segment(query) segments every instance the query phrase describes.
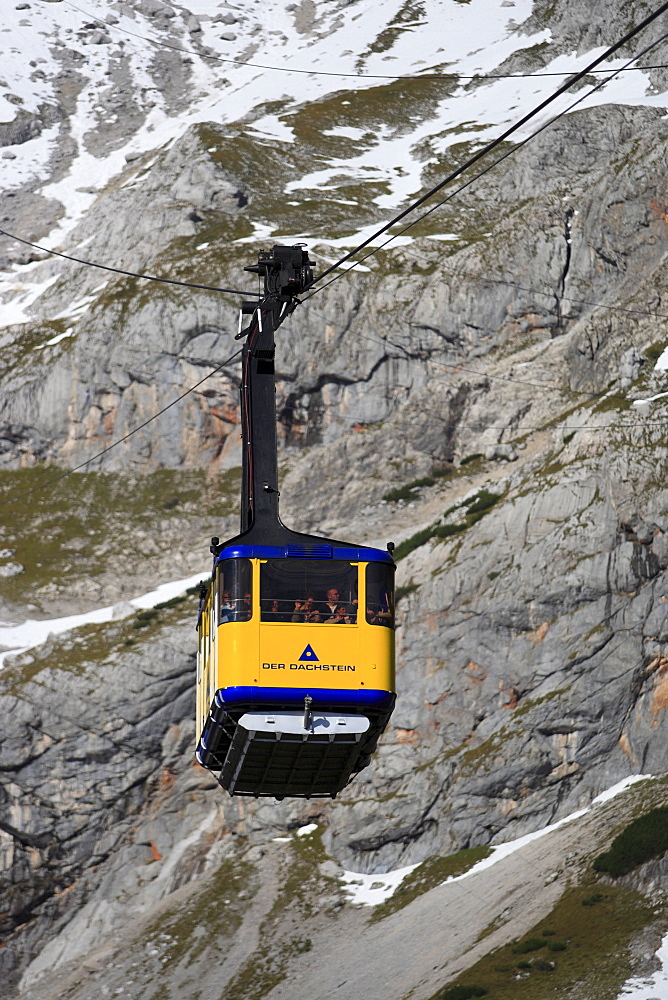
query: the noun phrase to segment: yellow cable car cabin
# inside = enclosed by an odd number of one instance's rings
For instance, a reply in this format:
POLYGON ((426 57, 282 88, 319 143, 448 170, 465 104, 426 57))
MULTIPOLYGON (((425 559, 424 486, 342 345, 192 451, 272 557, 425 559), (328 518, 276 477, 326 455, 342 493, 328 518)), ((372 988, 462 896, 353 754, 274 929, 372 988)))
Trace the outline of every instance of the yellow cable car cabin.
POLYGON ((394 706, 393 562, 389 553, 374 549, 323 544, 315 545, 226 545, 217 557, 213 578, 202 607, 198 669, 198 760, 207 767, 221 771, 221 782, 232 794, 277 795, 336 795, 352 774, 367 765, 394 706))
POLYGON ((300 247, 276 247, 260 254, 259 264, 252 269, 265 277, 265 295, 260 303, 244 304, 244 311, 253 315, 244 346, 241 393, 243 461, 241 534, 222 544, 212 539, 214 563, 210 585, 202 591, 198 624, 197 699, 197 760, 217 774, 221 785, 231 793, 259 796, 336 796, 356 772, 367 765, 394 708, 394 561, 390 552, 295 532, 282 525, 278 513, 274 387, 274 331, 293 299, 312 280, 307 253, 300 247))

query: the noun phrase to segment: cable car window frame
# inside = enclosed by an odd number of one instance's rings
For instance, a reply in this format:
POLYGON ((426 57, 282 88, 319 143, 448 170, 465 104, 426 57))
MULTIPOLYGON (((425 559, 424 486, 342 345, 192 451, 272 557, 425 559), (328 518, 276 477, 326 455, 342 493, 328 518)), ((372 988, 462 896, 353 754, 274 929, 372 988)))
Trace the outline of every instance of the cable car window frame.
POLYGON ((359 564, 350 560, 277 558, 260 561, 260 620, 266 624, 295 624, 300 623, 358 625, 359 564), (335 587, 344 594, 339 606, 346 609, 344 613, 336 614, 326 607, 327 592, 335 587), (310 593, 312 598, 310 606, 305 603, 310 593), (281 602, 283 607, 274 607, 281 602))
POLYGON ((218 561, 216 602, 218 614, 218 626, 235 622, 245 622, 251 620, 253 613, 253 569, 251 560, 246 558, 231 558, 218 561), (229 594, 227 602, 223 606, 223 598, 225 593, 229 594), (247 594, 250 598, 250 602, 246 601, 247 594))
POLYGON ((395 629, 394 579, 395 567, 392 563, 374 562, 367 563, 365 577, 365 619, 368 624, 382 626, 395 629), (370 595, 383 593, 386 599, 384 601, 377 597, 375 601, 370 601, 370 595))

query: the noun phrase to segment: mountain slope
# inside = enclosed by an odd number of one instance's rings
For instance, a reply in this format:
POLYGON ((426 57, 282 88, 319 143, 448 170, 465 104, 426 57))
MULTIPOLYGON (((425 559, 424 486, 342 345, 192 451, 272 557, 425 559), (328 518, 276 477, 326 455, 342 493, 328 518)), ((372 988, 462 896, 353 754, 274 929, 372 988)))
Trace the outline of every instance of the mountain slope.
MULTIPOLYGON (((645 893, 627 906, 637 916, 621 929, 618 966, 597 950, 587 971, 564 964, 563 995, 614 998, 631 971, 648 967, 663 927, 645 898, 666 886, 661 861, 624 885, 592 881, 591 859, 634 814, 663 803, 663 783, 652 781, 532 846, 520 879, 516 860, 470 877, 484 882, 482 909, 440 885, 376 924, 342 897, 337 865, 375 873, 511 841, 570 815, 630 774, 665 775, 666 575, 666 178, 665 69, 623 74, 377 255, 304 303, 279 332, 277 398, 284 520, 293 526, 372 543, 399 542, 398 707, 379 754, 335 803, 230 801, 192 761, 193 607, 183 602, 141 620, 120 602, 207 567, 207 536, 236 530, 239 368, 233 362, 140 432, 44 494, 21 496, 57 471, 86 462, 227 360, 236 348, 238 298, 115 275, 43 256, 4 237, 0 488, 10 503, 0 508, 2 604, 14 621, 119 604, 117 621, 63 635, 9 659, 1 675, 0 836, 7 909, 0 963, 19 995, 98 996, 101 986, 133 996, 313 996, 314 977, 342 996, 427 998, 490 952, 538 926, 567 889, 645 893), (311 823, 320 831, 283 847, 271 839, 311 823)), ((639 3, 602 20, 596 5, 385 3, 218 4, 72 3, 25 4, 4 24, 8 53, 2 113, 3 229, 86 259, 199 284, 251 288, 242 269, 265 241, 307 239, 321 269, 553 89, 556 79, 392 80, 302 75, 298 69, 363 73, 573 71, 645 13, 639 3)))

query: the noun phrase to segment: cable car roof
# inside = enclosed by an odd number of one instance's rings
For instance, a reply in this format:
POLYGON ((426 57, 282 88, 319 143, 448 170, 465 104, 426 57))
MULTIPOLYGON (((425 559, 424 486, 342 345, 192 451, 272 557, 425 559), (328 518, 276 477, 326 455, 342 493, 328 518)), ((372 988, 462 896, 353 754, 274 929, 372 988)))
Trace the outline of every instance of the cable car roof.
POLYGON ((216 562, 226 559, 237 558, 274 559, 325 559, 344 560, 350 562, 379 562, 395 564, 390 552, 370 547, 337 545, 323 542, 319 544, 292 544, 278 545, 256 544, 237 544, 225 545, 218 554, 216 562))

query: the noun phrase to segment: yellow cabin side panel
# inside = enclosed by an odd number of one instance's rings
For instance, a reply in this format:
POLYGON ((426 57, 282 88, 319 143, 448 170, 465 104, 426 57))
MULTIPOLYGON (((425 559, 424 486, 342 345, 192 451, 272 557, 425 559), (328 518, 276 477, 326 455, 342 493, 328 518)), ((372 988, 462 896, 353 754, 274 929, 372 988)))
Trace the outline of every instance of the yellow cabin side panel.
POLYGON ((393 629, 366 623, 362 626, 365 639, 365 661, 369 672, 374 678, 373 688, 380 690, 395 691, 395 635, 393 629))
POLYGON ((215 689, 252 684, 254 681, 247 679, 258 658, 258 623, 255 618, 247 622, 229 622, 219 626, 217 630, 215 675, 216 679, 215 689))
POLYGON ((366 624, 352 625, 251 622, 230 622, 219 626, 215 645, 217 654, 217 689, 233 686, 292 687, 313 686, 351 690, 362 688, 394 691, 394 635, 391 629, 366 624))
POLYGON ((210 647, 210 626, 211 594, 209 594, 202 611, 198 629, 197 676, 197 709, 196 728, 197 738, 199 738, 210 707, 210 702, 207 697, 208 692, 211 682, 212 661, 210 647))

